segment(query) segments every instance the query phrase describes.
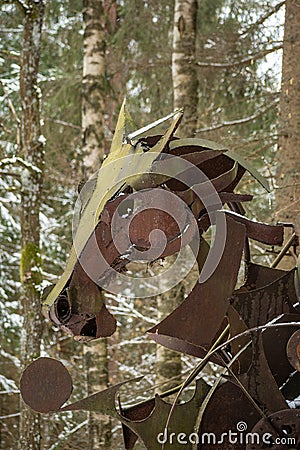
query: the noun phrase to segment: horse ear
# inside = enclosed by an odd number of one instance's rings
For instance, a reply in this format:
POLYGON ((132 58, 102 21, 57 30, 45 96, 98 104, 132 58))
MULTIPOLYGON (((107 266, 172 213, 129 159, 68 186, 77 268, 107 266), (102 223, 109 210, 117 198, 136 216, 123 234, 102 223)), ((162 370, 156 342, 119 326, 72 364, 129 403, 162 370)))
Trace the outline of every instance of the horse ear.
POLYGON ((130 114, 127 109, 127 102, 125 97, 122 104, 119 114, 117 123, 112 141, 110 150, 110 154, 118 152, 121 150, 123 144, 126 143, 128 134, 133 131, 134 127, 134 122, 130 114))
POLYGON ((126 105, 126 97, 125 97, 122 104, 119 114, 117 123, 112 141, 110 152, 110 154, 114 153, 121 149, 123 143, 125 138, 125 124, 126 120, 125 115, 126 115, 125 111, 126 105))

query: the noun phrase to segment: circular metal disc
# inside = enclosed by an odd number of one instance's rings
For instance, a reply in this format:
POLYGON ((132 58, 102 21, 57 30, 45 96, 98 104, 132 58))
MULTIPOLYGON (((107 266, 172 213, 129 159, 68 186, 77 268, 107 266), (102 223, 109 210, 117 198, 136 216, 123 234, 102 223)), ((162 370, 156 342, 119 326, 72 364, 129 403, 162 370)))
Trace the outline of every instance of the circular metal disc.
POLYGON ((297 371, 300 371, 300 330, 298 330, 292 335, 287 344, 287 356, 290 363, 297 371))
POLYGON ((30 364, 23 372, 20 382, 20 389, 23 400, 30 408, 37 412, 44 413, 56 411, 67 401, 71 394, 73 388, 71 376, 62 363, 52 358, 45 357, 41 357, 30 364))
POLYGON ((300 411, 296 409, 287 409, 272 414, 267 418, 263 418, 255 425, 251 431, 246 450, 261 450, 268 449, 277 450, 300 449, 300 411), (259 436, 261 439, 250 439, 259 436))

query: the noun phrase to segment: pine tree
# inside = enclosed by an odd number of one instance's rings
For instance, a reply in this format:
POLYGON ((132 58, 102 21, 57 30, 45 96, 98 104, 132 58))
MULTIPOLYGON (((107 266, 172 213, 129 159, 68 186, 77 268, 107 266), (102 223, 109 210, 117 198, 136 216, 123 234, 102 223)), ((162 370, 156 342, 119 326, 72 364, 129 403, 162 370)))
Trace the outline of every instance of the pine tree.
MULTIPOLYGON (((292 222, 296 227, 296 232, 299 236, 300 228, 300 176, 299 172, 300 162, 300 133, 299 129, 300 119, 300 99, 299 95, 300 85, 300 50, 299 31, 300 9, 299 4, 291 0, 286 0, 286 6, 283 51, 282 79, 280 99, 279 132, 278 149, 276 155, 277 167, 276 180, 278 186, 276 190, 276 214, 277 218, 285 222, 292 222)), ((287 265, 294 266, 294 258, 289 258, 287 265)))

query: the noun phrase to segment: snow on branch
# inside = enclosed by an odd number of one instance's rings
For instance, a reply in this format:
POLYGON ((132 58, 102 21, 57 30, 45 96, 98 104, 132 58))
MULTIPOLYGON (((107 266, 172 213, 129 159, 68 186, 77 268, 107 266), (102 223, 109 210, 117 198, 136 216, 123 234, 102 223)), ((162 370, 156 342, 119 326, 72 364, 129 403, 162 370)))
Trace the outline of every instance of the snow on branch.
POLYGON ((274 14, 278 12, 285 3, 285 1, 282 1, 273 7, 273 8, 266 12, 266 14, 262 15, 256 22, 252 24, 247 28, 246 28, 241 32, 240 36, 244 36, 250 32, 254 30, 261 25, 274 14))
POLYGON ((4 416, 0 416, 0 420, 2 420, 6 419, 20 416, 20 413, 15 413, 13 414, 6 415, 4 416))
POLYGON ((0 374, 0 384, 5 390, 5 392, 9 393, 12 391, 17 391, 18 389, 16 385, 14 380, 10 379, 5 376, 0 374))
POLYGON ((212 131, 225 127, 233 126, 238 125, 242 125, 246 123, 250 122, 262 116, 263 115, 279 103, 279 99, 277 99, 271 103, 266 107, 254 113, 254 114, 244 118, 231 121, 225 121, 221 123, 207 127, 196 130, 196 133, 201 133, 205 132, 212 131))
POLYGON ((65 432, 63 432, 58 436, 57 441, 48 449, 50 450, 54 450, 59 447, 61 443, 65 441, 68 437, 76 432, 88 424, 88 420, 86 420, 84 421, 73 428, 72 429, 65 432))
POLYGON ((27 169, 28 170, 33 173, 42 173, 41 169, 25 160, 20 157, 12 156, 14 157, 6 158, 0 160, 0 168, 7 166, 7 165, 20 166, 27 169))
POLYGON ((3 348, 0 348, 0 355, 5 358, 8 359, 13 362, 16 367, 21 367, 20 360, 15 356, 11 354, 6 352, 3 348))
POLYGON ((282 49, 282 42, 281 44, 273 47, 269 49, 263 50, 257 53, 250 55, 247 57, 242 59, 238 59, 234 61, 226 62, 222 63, 216 62, 196 62, 196 65, 202 67, 228 68, 232 67, 236 67, 244 65, 250 63, 250 64, 255 61, 261 59, 267 55, 271 53, 279 50, 282 49))
MULTIPOLYGON (((10 50, 6 50, 2 49, 0 51, 0 55, 6 58, 12 59, 18 61, 19 63, 20 57, 20 53, 15 51, 10 50)), ((16 32, 16 30, 12 29, 6 29, 7 32, 16 32)), ((5 29, 1 28, 0 29, 1 32, 5 31, 5 29)))

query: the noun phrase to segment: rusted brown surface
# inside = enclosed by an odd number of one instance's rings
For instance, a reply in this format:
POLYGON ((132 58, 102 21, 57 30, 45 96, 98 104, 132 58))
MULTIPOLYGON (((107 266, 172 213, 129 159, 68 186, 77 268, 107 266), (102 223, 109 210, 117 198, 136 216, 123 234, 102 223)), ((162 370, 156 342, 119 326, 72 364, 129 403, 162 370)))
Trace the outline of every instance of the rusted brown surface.
MULTIPOLYGON (((249 328, 262 325, 272 320, 281 314, 296 313, 296 312, 293 306, 297 301, 294 283, 294 270, 288 272, 273 282, 264 286, 248 291, 247 288, 249 285, 247 281, 246 285, 234 293, 231 300, 232 304, 237 310, 249 328)), ((273 274, 277 277, 278 273, 273 274)))
POLYGON ((249 432, 261 417, 253 405, 238 386, 232 382, 228 381, 217 388, 208 403, 204 411, 200 424, 199 435, 201 440, 198 446, 198 450, 209 450, 213 449, 218 450, 246 450, 246 445, 242 442, 235 443, 229 441, 229 430, 233 433, 238 433, 238 428, 241 422, 245 423, 249 432), (209 441, 209 432, 214 434, 210 436, 214 441, 209 441), (222 434, 227 432, 227 436, 222 434))
POLYGON ((280 409, 286 408, 287 404, 283 395, 279 389, 268 365, 262 343, 262 334, 257 332, 252 335, 252 359, 250 367, 246 373, 239 375, 239 379, 257 405, 264 411, 270 414, 280 409))
POLYGON ((212 344, 220 327, 229 306, 229 299, 235 286, 243 250, 245 235, 245 227, 226 216, 227 230, 226 242, 223 253, 220 261, 211 277, 204 283, 197 283, 192 291, 184 302, 164 320, 149 330, 148 333, 151 338, 157 342, 169 348, 196 356, 203 357, 203 351, 208 350, 212 344))
POLYGON ((287 356, 290 363, 297 371, 300 371, 300 330, 297 330, 290 338, 287 344, 287 356))
MULTIPOLYGON (((287 386, 291 381, 291 377, 293 377, 295 366, 292 367, 291 363, 288 359, 288 354, 287 345, 293 334, 296 333, 300 326, 280 327, 276 328, 269 328, 264 331, 262 335, 264 349, 268 364, 280 389, 283 385, 287 386)), ((290 323, 299 321, 299 314, 285 314, 276 320, 275 323, 281 324, 282 323, 290 323)), ((296 354, 292 351, 292 361, 295 361, 296 354)), ((299 385, 299 394, 300 392, 300 383, 299 385)), ((295 398, 297 393, 292 397, 295 398)))
POLYGON ((269 449, 280 450, 293 449, 295 450, 300 448, 300 410, 286 409, 285 410, 281 410, 265 418, 263 418, 252 428, 251 433, 257 433, 259 437, 258 442, 250 443, 246 446, 246 450, 260 450, 269 449))
POLYGON ((73 388, 71 376, 63 364, 56 360, 51 358, 41 357, 36 360, 25 369, 20 380, 20 389, 24 402, 35 411, 42 413, 46 413, 56 411, 67 401, 71 394, 73 388))

